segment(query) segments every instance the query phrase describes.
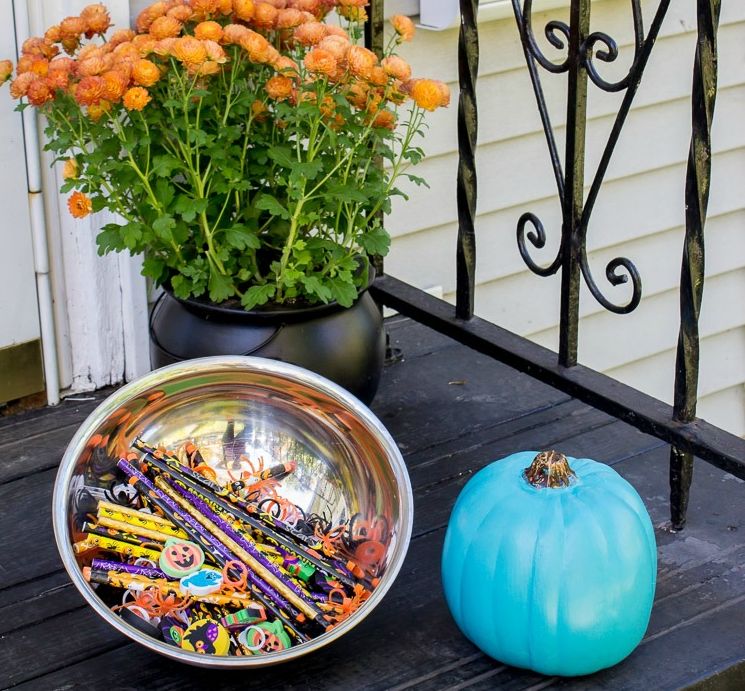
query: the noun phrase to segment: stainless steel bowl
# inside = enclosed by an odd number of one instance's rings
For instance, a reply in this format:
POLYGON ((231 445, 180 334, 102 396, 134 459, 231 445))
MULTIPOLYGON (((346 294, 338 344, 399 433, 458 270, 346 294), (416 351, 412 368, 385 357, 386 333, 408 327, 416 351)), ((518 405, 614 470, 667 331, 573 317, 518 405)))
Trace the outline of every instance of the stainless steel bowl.
POLYGON ((236 668, 278 663, 306 654, 337 639, 362 621, 378 604, 392 584, 404 560, 412 529, 413 501, 409 479, 401 454, 385 428, 366 406, 331 381, 293 365, 259 358, 221 356, 192 360, 157 370, 117 390, 88 417, 70 442, 57 475, 53 499, 53 521, 56 541, 64 564, 74 584, 97 613, 118 630, 153 651, 187 663, 211 667, 236 668), (288 451, 297 462, 297 470, 282 481, 283 492, 307 513, 330 513, 339 521, 359 512, 366 516, 382 516, 391 530, 380 581, 367 601, 353 615, 328 632, 308 642, 282 651, 247 657, 201 655, 166 644, 135 629, 110 610, 85 579, 72 546, 75 530, 74 519, 84 502, 112 493, 111 483, 117 459, 128 451, 133 438, 139 436, 151 443, 176 448, 192 440, 222 480, 241 454, 262 455, 269 464, 288 451))

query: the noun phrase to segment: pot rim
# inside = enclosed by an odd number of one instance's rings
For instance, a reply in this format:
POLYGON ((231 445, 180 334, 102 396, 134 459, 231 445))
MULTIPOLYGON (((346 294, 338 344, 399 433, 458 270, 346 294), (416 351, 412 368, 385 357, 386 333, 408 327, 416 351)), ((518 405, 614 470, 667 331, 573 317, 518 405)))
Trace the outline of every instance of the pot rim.
POLYGON ((246 310, 241 307, 233 307, 194 298, 180 298, 174 295, 172 290, 169 286, 163 285, 164 293, 184 306, 188 310, 199 317, 218 319, 225 321, 244 321, 254 323, 258 321, 274 322, 278 320, 287 322, 307 320, 354 307, 368 290, 376 278, 376 270, 372 264, 368 264, 368 280, 365 286, 358 289, 358 295, 351 307, 343 307, 336 301, 314 305, 287 307, 270 302, 258 309, 246 310))
POLYGON ((368 407, 340 386, 322 376, 288 363, 250 356, 214 356, 185 361, 156 370, 120 388, 103 401, 80 426, 65 451, 55 481, 52 502, 52 519, 54 536, 63 565, 74 585, 95 612, 121 633, 148 649, 175 660, 200 667, 231 669, 266 666, 295 659, 324 646, 342 636, 366 618, 377 606, 395 581, 407 554, 412 532, 414 503, 409 475, 399 448, 383 424, 368 407), (146 635, 111 612, 84 578, 71 546, 68 530, 68 502, 70 485, 77 460, 84 449, 90 430, 103 422, 113 411, 142 392, 160 384, 185 371, 199 372, 216 366, 241 369, 248 367, 266 373, 280 375, 318 389, 346 407, 363 422, 385 450, 399 489, 401 534, 397 547, 381 581, 360 609, 333 629, 307 642, 279 652, 247 657, 207 656, 175 647, 146 635))

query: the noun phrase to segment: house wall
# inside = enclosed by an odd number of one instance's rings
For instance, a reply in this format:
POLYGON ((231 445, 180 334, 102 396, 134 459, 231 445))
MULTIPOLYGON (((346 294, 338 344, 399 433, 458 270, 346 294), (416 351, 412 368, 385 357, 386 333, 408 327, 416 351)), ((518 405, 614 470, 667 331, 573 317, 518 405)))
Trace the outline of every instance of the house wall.
MULTIPOLYGON (((678 291, 683 236, 685 171, 690 134, 690 91, 696 27, 695 0, 679 0, 671 5, 599 197, 588 234, 589 261, 598 284, 607 296, 621 302, 629 296, 628 286, 612 287, 605 282, 605 265, 613 258, 625 255, 634 261, 643 279, 643 300, 633 315, 620 316, 604 311, 584 287, 581 298, 580 361, 670 403, 673 389, 674 362, 679 320, 678 291)), ((481 23, 478 92, 479 117, 477 239, 476 314, 553 349, 557 349, 560 279, 535 277, 520 260, 515 237, 516 220, 528 210, 543 220, 548 238, 547 247, 532 254, 546 265, 557 252, 560 228, 560 209, 545 142, 513 18, 481 23)), ((745 430, 745 168, 745 3, 723 3, 719 38, 720 62, 719 94, 713 136, 714 157, 707 234, 706 281, 701 318, 700 416, 742 436, 745 430)), ((429 156, 415 171, 429 181, 430 190, 418 189, 409 202, 397 201, 386 225, 395 239, 385 267, 387 272, 425 289, 441 287, 447 300, 454 301, 457 218, 455 187, 457 163, 457 29, 436 32, 422 30, 401 53, 411 61, 415 74, 443 79, 451 83, 453 106, 432 114, 429 130, 422 144, 429 156)), ((594 1, 592 26, 617 38, 621 53, 616 65, 598 64, 602 75, 620 76, 630 63, 633 52, 633 28, 627 0, 594 1)), ((619 95, 605 94, 590 85, 587 178, 591 180, 621 99, 619 95)), ((541 72, 559 147, 563 151, 566 76, 541 72)), ((533 14, 535 31, 539 37, 547 20, 566 17, 565 9, 533 14)), ((546 54, 559 56, 543 41, 546 54)))

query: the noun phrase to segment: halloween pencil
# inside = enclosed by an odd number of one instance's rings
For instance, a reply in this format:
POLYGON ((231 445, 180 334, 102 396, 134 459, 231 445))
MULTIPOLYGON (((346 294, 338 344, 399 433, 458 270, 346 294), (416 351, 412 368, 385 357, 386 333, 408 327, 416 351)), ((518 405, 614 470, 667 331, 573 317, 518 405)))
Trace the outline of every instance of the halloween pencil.
POLYGON ((170 579, 163 571, 158 568, 125 563, 111 560, 99 559, 93 559, 91 565, 94 570, 105 571, 119 572, 159 579, 170 579))
POLYGON ((85 539, 74 543, 73 546, 74 553, 80 553, 96 547, 102 548, 128 556, 140 557, 149 559, 155 561, 159 560, 160 551, 153 550, 142 546, 124 542, 108 537, 87 533, 85 539))

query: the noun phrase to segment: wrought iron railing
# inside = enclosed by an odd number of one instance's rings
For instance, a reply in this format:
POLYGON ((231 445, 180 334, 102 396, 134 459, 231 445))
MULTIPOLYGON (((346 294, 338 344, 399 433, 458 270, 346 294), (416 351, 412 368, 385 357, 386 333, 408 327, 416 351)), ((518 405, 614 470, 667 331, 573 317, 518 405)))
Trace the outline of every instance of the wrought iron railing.
MULTIPOLYGON (((685 190, 685 230, 680 289, 680 320, 673 407, 577 363, 580 283, 583 279, 593 297, 606 309, 621 315, 635 310, 641 298, 641 276, 631 260, 621 256, 606 265, 605 277, 612 287, 631 281, 631 298, 621 303, 609 299, 593 277, 587 258, 586 243, 592 212, 612 156, 671 0, 659 0, 649 28, 645 31, 640 0, 630 0, 634 29, 634 58, 626 75, 616 82, 603 79, 594 62, 615 62, 619 47, 610 35, 590 29, 591 0, 570 0, 569 23, 553 19, 542 28, 548 42, 566 55, 560 63, 549 60, 542 52, 534 36, 532 0, 511 0, 549 151, 562 211, 560 247, 554 261, 543 267, 530 256, 530 247, 543 248, 547 234, 539 218, 530 211, 519 217, 516 243, 527 266, 540 277, 561 272, 559 351, 555 353, 473 315, 474 311, 476 240, 474 226, 477 190, 475 161, 477 138, 476 82, 479 54, 477 18, 478 0, 460 0, 458 137, 459 149, 457 196, 459 222, 457 248, 457 295, 455 307, 390 276, 380 275, 372 289, 375 298, 420 322, 563 391, 671 444, 670 465, 671 524, 676 530, 684 527, 695 456, 745 480, 745 441, 695 417, 699 368, 698 325, 704 281, 704 234, 711 174, 711 128, 717 87, 717 31, 722 0, 697 0, 698 36, 692 87, 692 131, 685 190), (585 142, 587 131, 587 95, 590 85, 607 92, 623 92, 622 101, 595 174, 585 192, 585 142), (541 69, 552 75, 567 73, 567 129, 564 159, 560 157, 541 83, 541 69)), ((369 46, 378 50, 382 45, 383 0, 372 0, 366 38, 369 46)))

